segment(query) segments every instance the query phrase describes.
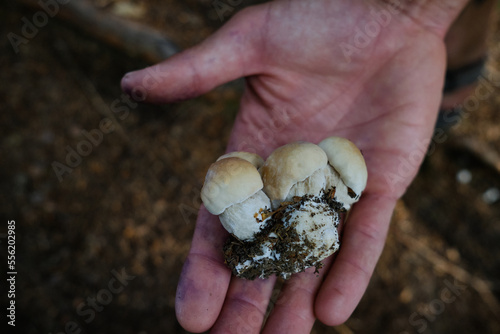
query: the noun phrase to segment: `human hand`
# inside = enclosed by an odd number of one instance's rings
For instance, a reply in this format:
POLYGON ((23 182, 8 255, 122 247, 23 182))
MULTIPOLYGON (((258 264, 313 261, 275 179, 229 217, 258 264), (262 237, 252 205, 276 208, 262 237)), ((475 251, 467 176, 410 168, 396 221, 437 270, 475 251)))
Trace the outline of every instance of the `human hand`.
MULTIPOLYGON (((217 32, 201 44, 183 52, 149 69, 128 74, 122 81, 123 90, 151 102, 162 103, 195 97, 225 82, 241 77, 247 77, 247 84, 227 151, 239 150, 256 152, 265 157, 277 147, 292 141, 304 140, 316 143, 331 135, 349 138, 362 150, 368 169, 368 184, 359 202, 353 207, 343 228, 340 252, 325 261, 318 278, 313 269, 295 275, 286 282, 263 329, 264 333, 308 333, 316 318, 328 325, 336 325, 346 321, 363 295, 383 247, 394 205, 414 177, 426 152, 440 102, 445 66, 445 48, 442 40, 447 28, 461 8, 452 0, 447 8, 442 2, 430 1, 390 13, 387 24, 378 23, 379 31, 362 46, 353 50, 355 34, 378 20, 370 12, 388 11, 388 6, 379 1, 319 0, 315 1, 276 1, 243 10, 217 32)), ((223 260, 222 245, 228 234, 216 218, 201 208, 190 252, 185 263, 177 291, 176 308, 178 320, 185 329, 194 332, 206 331, 238 333, 242 331, 252 333, 260 332, 276 278, 248 281, 232 277, 223 260)))

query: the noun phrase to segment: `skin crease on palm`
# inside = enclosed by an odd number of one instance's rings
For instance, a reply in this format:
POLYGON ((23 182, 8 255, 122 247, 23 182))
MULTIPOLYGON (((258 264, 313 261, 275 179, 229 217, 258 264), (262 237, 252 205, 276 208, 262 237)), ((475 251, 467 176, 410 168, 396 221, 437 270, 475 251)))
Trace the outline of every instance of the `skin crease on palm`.
POLYGON ((343 228, 339 253, 326 260, 318 276, 313 269, 295 275, 286 283, 278 296, 272 296, 275 279, 248 281, 233 277, 223 261, 222 244, 228 235, 215 216, 210 215, 202 206, 199 214, 190 252, 186 260, 177 290, 176 311, 179 322, 187 331, 200 332, 211 329, 213 333, 309 333, 316 319, 328 325, 337 325, 347 320, 361 299, 383 248, 392 212, 396 202, 413 179, 425 154, 421 146, 429 143, 441 98, 446 56, 443 38, 448 28, 467 1, 421 1, 403 6, 403 11, 391 14, 391 19, 366 46, 354 52, 348 60, 340 46, 342 42, 353 45, 354 32, 374 20, 369 11, 387 9, 387 3, 379 1, 327 0, 297 1, 276 1, 243 10, 204 42, 148 69, 127 74, 122 81, 122 88, 133 96, 135 91, 142 91, 145 102, 166 103, 198 96, 223 83, 246 76, 246 87, 227 150, 239 150, 256 152, 265 158, 277 147, 296 140, 304 140, 317 143, 323 138, 334 135, 348 138, 362 150, 368 169, 368 184, 359 202, 353 207, 343 228), (262 329, 265 313, 271 297, 274 303, 274 309, 262 329), (403 161, 412 161, 409 168, 403 168, 403 161), (399 175, 395 182, 389 175, 399 175))

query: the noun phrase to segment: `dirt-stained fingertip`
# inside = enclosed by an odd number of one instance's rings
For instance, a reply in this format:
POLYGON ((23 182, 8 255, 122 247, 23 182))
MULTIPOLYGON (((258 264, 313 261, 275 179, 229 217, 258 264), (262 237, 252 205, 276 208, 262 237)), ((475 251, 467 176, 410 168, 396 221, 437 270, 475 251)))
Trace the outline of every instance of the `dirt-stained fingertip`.
POLYGON ((222 265, 214 265, 214 262, 209 260, 204 256, 191 253, 186 260, 182 271, 176 293, 175 309, 177 320, 184 329, 190 332, 197 333, 205 332, 211 328, 219 316, 223 304, 225 299, 230 280, 230 272, 222 265))

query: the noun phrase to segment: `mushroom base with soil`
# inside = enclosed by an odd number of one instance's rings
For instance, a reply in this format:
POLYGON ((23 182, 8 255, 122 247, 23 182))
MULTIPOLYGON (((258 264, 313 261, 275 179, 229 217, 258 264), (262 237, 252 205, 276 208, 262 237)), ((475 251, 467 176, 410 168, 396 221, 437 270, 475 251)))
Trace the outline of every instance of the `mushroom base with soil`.
POLYGON ((339 212, 343 211, 342 204, 334 200, 335 187, 328 191, 321 191, 318 196, 307 195, 300 197, 294 197, 292 201, 282 203, 280 207, 272 212, 268 211, 267 214, 271 216, 261 230, 252 241, 242 241, 232 236, 227 240, 224 246, 225 261, 235 276, 247 279, 266 278, 275 274, 287 280, 294 273, 303 271, 310 267, 316 267, 316 271, 323 266, 321 261, 338 250, 340 244, 337 230, 339 223, 339 212))

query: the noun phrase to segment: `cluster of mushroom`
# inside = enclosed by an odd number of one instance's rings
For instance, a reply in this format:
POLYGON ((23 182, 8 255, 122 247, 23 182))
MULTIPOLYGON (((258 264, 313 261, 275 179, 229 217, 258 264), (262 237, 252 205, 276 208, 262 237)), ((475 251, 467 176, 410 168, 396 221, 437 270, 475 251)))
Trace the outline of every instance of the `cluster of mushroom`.
POLYGON ((233 152, 222 156, 209 168, 201 194, 202 201, 209 212, 218 215, 223 226, 232 235, 224 246, 225 262, 236 276, 249 279, 264 278, 276 274, 284 278, 313 266, 317 268, 321 267, 321 261, 339 249, 339 241, 337 229, 339 224, 339 213, 349 210, 352 204, 358 200, 367 183, 367 171, 364 159, 358 148, 349 140, 338 137, 329 137, 317 145, 307 142, 299 142, 288 144, 277 149, 265 161, 256 154, 245 152, 233 152))

